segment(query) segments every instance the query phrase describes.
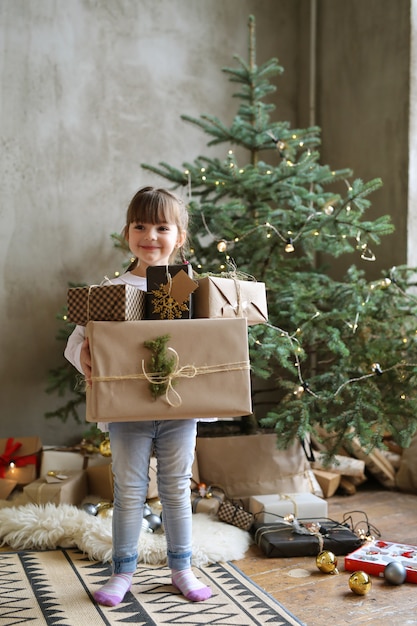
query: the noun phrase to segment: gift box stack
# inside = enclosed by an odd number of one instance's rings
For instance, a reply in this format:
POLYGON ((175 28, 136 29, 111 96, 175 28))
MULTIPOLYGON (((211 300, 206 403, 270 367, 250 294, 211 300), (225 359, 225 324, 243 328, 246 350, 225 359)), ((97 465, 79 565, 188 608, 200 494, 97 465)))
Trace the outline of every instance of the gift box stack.
POLYGON ((87 422, 137 421, 148 419, 150 415, 157 419, 170 419, 228 417, 239 417, 252 412, 247 325, 267 322, 267 312, 265 285, 257 282, 207 276, 194 279, 191 264, 147 267, 147 292, 138 292, 141 303, 135 302, 129 285, 106 285, 70 289, 68 293, 68 320, 85 325, 89 339, 92 361, 92 386, 87 389, 87 422), (109 297, 114 289, 114 298, 109 297))

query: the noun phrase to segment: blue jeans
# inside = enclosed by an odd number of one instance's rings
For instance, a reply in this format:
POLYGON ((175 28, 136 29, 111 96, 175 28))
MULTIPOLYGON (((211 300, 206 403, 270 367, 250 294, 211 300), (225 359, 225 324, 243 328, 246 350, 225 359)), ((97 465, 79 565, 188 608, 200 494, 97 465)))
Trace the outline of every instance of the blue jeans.
POLYGON ((192 515, 190 495, 190 481, 195 450, 196 436, 196 420, 171 420, 109 423, 109 430, 112 455, 112 466, 114 478, 113 537, 113 573, 131 573, 136 570, 138 555, 138 544, 143 518, 143 508, 148 491, 150 457, 153 451, 157 460, 157 476, 158 492, 162 507, 163 522, 167 545, 168 566, 172 569, 186 569, 191 566, 192 546, 192 515))

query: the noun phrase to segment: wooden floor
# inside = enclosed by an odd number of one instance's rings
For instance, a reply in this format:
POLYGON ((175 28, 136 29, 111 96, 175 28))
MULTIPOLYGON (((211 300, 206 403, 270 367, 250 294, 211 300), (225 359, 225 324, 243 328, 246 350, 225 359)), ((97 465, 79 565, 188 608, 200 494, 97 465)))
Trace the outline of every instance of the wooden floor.
MULTIPOLYGON (((344 571, 344 557, 338 557, 339 575, 322 574, 317 568, 314 557, 294 558, 266 558, 257 546, 252 546, 244 559, 236 561, 236 565, 249 577, 274 597, 307 626, 354 626, 360 624, 368 626, 400 626, 417 625, 417 584, 406 583, 398 586, 389 585, 384 579, 372 576, 372 589, 364 596, 355 595, 349 588, 348 581, 351 572, 344 571)), ((376 484, 364 483, 353 496, 336 495, 328 499, 329 517, 337 521, 342 521, 344 514, 353 511, 365 511, 370 523, 378 529, 385 540, 417 545, 417 495, 388 491, 376 484)))

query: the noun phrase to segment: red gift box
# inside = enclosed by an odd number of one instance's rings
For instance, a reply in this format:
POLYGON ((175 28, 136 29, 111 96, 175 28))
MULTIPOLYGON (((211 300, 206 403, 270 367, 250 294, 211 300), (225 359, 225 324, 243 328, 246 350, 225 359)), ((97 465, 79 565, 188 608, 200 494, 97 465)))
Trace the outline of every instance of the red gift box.
POLYGON ((17 485, 25 485, 33 481, 38 477, 38 473, 40 461, 40 455, 42 447, 41 441, 39 437, 35 436, 33 437, 24 437, 17 439, 12 438, 0 439, 0 478, 16 481, 17 485))
POLYGON ((362 547, 346 556, 344 565, 346 570, 351 571, 360 570, 372 575, 383 577, 385 568, 390 562, 397 562, 402 564, 406 570, 406 582, 417 583, 417 546, 402 544, 380 540, 375 541, 365 543, 362 547))

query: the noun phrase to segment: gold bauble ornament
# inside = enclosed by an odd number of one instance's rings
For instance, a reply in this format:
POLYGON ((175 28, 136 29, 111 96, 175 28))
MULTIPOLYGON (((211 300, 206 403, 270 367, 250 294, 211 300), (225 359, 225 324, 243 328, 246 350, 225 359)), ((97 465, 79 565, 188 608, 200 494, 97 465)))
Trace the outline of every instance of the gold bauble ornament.
POLYGON ((355 594, 360 595, 366 595, 370 591, 372 584, 371 580, 369 576, 366 572, 362 571, 355 571, 350 575, 349 580, 349 587, 355 594))
POLYGON ((101 502, 97 504, 97 516, 104 518, 111 518, 113 515, 113 504, 109 502, 101 502))
POLYGON ((338 574, 337 566, 337 562, 338 562, 337 558, 333 552, 327 550, 323 550, 317 555, 316 560, 316 564, 319 570, 325 573, 338 574))
POLYGON ((109 439, 105 439, 100 443, 99 450, 100 454, 105 457, 110 457, 111 455, 110 441, 109 439))

